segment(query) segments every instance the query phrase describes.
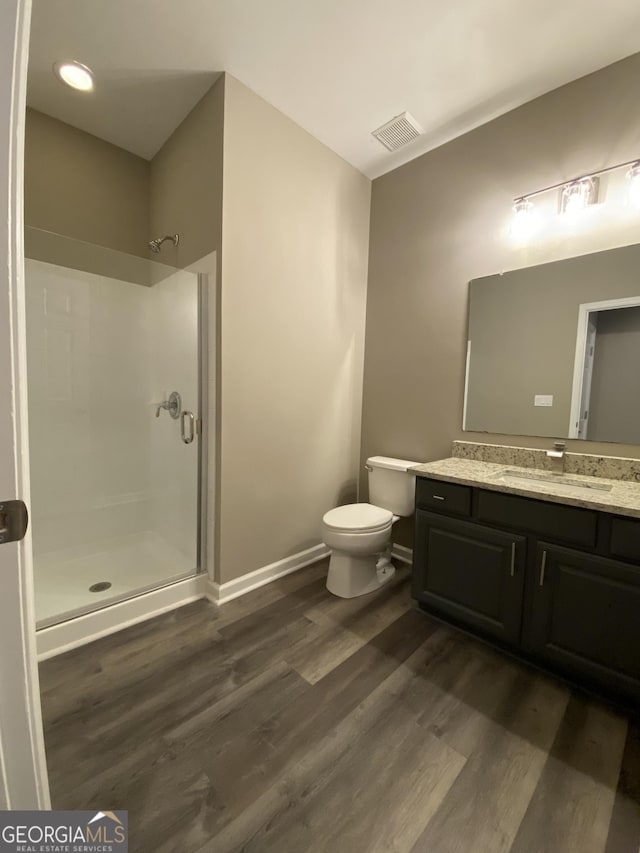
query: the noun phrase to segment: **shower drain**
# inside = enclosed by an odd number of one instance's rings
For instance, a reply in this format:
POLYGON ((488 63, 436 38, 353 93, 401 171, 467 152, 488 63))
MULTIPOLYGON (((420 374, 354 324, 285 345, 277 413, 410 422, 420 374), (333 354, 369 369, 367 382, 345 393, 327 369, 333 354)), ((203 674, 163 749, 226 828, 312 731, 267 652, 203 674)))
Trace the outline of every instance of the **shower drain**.
POLYGON ((111 582, 104 581, 93 584, 89 587, 89 591, 93 593, 101 592, 107 590, 112 586, 111 582))

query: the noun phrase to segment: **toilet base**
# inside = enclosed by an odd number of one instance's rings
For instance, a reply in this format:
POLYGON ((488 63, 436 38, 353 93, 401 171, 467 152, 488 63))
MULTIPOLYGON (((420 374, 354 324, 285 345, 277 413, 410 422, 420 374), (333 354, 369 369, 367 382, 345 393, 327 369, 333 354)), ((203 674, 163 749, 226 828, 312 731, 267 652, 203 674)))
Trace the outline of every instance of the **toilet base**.
POLYGON ((378 554, 363 556, 356 556, 333 550, 331 554, 326 586, 331 593, 342 598, 352 598, 367 594, 379 589, 390 581, 395 573, 395 567, 390 563, 381 561, 378 554))

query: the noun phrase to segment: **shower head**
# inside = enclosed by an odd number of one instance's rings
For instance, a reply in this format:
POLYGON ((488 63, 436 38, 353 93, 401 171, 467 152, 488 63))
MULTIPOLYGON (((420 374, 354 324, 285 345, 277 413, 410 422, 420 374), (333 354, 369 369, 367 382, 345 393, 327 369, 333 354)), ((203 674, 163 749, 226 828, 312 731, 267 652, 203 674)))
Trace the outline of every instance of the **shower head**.
POLYGON ((166 235, 163 237, 154 239, 149 241, 148 245, 152 252, 157 254, 160 253, 162 243, 169 240, 173 243, 174 247, 177 247, 179 242, 179 234, 175 233, 177 234, 171 235, 166 235))

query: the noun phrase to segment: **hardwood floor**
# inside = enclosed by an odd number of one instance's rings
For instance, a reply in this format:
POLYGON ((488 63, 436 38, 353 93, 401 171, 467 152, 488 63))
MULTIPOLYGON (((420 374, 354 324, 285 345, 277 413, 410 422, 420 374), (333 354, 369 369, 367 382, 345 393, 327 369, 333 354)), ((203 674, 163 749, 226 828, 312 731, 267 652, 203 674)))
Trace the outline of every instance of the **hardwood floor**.
POLYGON ((407 568, 399 572, 390 588, 353 601, 334 598, 325 589, 326 562, 292 575, 219 608, 203 600, 41 664, 41 682, 47 751, 54 808, 129 809, 130 850, 145 853, 225 853, 229 851, 400 853, 636 853, 640 848, 640 730, 623 715, 418 613, 410 599, 407 568))

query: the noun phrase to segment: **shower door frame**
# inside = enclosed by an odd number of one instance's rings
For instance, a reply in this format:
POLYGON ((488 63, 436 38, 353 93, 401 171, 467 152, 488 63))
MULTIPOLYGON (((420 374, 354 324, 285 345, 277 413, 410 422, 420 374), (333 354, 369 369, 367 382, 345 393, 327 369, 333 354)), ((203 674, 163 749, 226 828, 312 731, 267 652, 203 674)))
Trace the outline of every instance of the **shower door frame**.
POLYGON ((175 268, 175 272, 185 272, 194 277, 196 290, 196 328, 197 342, 194 368, 197 372, 196 389, 195 437, 197 441, 196 476, 192 486, 196 489, 195 527, 194 531, 196 550, 195 564, 176 577, 146 584, 132 591, 120 594, 90 607, 83 607, 36 623, 37 653, 41 661, 174 608, 196 599, 206 597, 210 558, 208 552, 214 533, 208 531, 208 512, 209 444, 213 426, 209 423, 210 323, 209 313, 210 297, 215 306, 215 294, 210 292, 216 280, 213 270, 197 262, 185 268, 175 268), (110 621, 104 616, 113 608, 118 608, 118 618, 110 621), (148 607, 144 607, 145 596, 149 596, 148 607))
POLYGON ((198 338, 198 412, 196 424, 196 433, 198 438, 197 505, 197 557, 195 571, 195 575, 207 575, 207 557, 209 544, 207 532, 209 457, 209 438, 211 434, 209 420, 209 313, 210 279, 207 273, 197 272, 198 312, 197 330, 198 338))

